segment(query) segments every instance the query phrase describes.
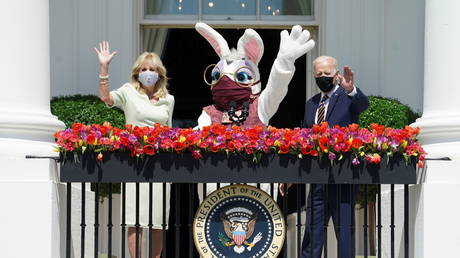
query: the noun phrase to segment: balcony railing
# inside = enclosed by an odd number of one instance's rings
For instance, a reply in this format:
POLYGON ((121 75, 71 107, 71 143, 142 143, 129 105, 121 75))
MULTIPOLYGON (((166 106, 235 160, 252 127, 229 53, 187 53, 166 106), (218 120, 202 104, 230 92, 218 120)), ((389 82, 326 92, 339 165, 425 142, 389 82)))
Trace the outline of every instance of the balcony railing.
MULTIPOLYGON (((128 153, 104 153, 103 160, 98 161, 94 153, 87 153, 75 160, 73 154, 61 158, 60 180, 67 183, 67 206, 66 251, 67 257, 71 257, 71 216, 80 216, 81 258, 85 253, 85 232, 87 227, 86 216, 94 216, 94 257, 98 257, 98 249, 100 225, 98 221, 99 215, 99 199, 101 183, 108 183, 107 219, 107 242, 108 258, 116 248, 121 249, 121 257, 130 257, 125 255, 127 249, 125 216, 126 212, 126 183, 136 183, 136 232, 140 232, 139 217, 139 205, 149 205, 150 230, 152 226, 151 220, 155 209, 152 204, 152 193, 148 204, 139 204, 139 185, 148 184, 151 193, 153 182, 163 182, 163 212, 166 206, 166 183, 188 183, 184 186, 172 188, 176 199, 172 204, 170 217, 173 222, 166 231, 166 213, 162 213, 164 234, 162 257, 199 257, 194 248, 192 230, 193 215, 196 210, 196 183, 204 183, 203 195, 206 195, 206 183, 213 183, 239 183, 256 183, 258 187, 263 183, 271 183, 270 195, 273 196, 278 189, 274 188, 275 183, 295 183, 299 188, 306 184, 322 184, 326 185, 337 184, 340 190, 341 185, 364 185, 364 203, 368 203, 368 188, 373 185, 377 188, 376 201, 375 249, 377 258, 382 256, 382 208, 381 185, 389 183, 391 194, 391 224, 384 226, 390 229, 390 250, 386 250, 395 258, 395 211, 394 188, 395 184, 404 185, 404 222, 403 226, 404 236, 404 257, 409 257, 410 228, 409 217, 409 184, 420 184, 421 176, 413 161, 408 163, 400 156, 391 157, 387 163, 385 156, 380 164, 372 164, 365 162, 353 166, 351 158, 346 157, 339 161, 320 160, 316 158, 299 159, 290 155, 265 155, 256 163, 242 156, 218 154, 205 154, 202 159, 195 159, 189 154, 162 153, 142 159, 130 157, 128 153), (114 213, 112 205, 113 185, 121 182, 121 225, 113 225, 112 218, 114 213), (76 214, 72 209, 71 184, 81 184, 81 214, 76 214), (95 196, 90 202, 94 204, 94 214, 87 214, 86 209, 85 184, 87 182, 95 183, 95 196), (113 227, 121 227, 121 243, 113 243, 113 227), (173 243, 168 243, 167 231, 174 231, 173 243), (187 221, 184 226, 180 219, 185 216, 187 221)), ((296 228, 295 243, 285 243, 281 257, 288 257, 287 247, 291 244, 295 244, 297 257, 301 257, 302 226, 309 226, 301 219, 301 215, 304 196, 299 189, 294 195, 287 193, 282 208, 286 217, 289 208, 287 198, 295 200, 293 210, 297 213, 296 224, 287 226, 296 228)), ((369 230, 375 230, 368 225, 368 209, 364 209, 363 228, 358 228, 352 223, 352 232, 360 230, 363 232, 363 256, 368 257, 370 249, 369 242, 369 230)), ((323 257, 328 257, 327 229, 324 241, 323 257)), ((352 187, 351 199, 356 199, 356 187, 352 187)), ((351 218, 355 218, 355 209, 351 209, 351 218)), ((335 225, 335 230, 340 230, 340 225, 335 225)), ((329 225, 325 221, 324 228, 329 225)), ((338 240, 337 248, 341 247, 338 240)), ((147 242, 152 246, 152 241, 147 242)))

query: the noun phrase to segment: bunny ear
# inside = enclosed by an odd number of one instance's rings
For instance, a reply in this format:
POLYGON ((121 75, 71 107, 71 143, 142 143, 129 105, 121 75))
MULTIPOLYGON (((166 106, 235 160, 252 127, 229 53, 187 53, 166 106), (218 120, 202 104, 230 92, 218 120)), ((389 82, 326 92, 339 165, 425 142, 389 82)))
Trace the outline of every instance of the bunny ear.
POLYGON ((221 59, 225 59, 226 57, 230 55, 230 50, 226 41, 220 34, 208 25, 204 23, 198 22, 200 23, 196 23, 195 28, 210 44, 221 59))
POLYGON ((255 64, 257 65, 259 62, 262 56, 264 51, 264 47, 263 42, 261 38, 257 32, 252 29, 246 29, 244 34, 239 40, 237 45, 237 49, 238 53, 244 56, 255 64))

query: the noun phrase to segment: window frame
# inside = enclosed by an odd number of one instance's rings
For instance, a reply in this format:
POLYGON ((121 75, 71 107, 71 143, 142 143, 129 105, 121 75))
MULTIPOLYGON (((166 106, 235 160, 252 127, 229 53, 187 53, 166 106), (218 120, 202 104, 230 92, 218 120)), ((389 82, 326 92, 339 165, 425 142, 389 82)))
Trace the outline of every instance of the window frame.
POLYGON ((260 0, 256 0, 256 14, 247 16, 239 15, 231 15, 227 16, 203 14, 203 0, 198 0, 198 12, 196 15, 192 14, 180 15, 167 15, 163 14, 157 15, 146 15, 144 11, 145 9, 145 2, 149 0, 138 0, 138 17, 141 25, 154 25, 163 26, 165 27, 182 25, 180 26, 193 25, 199 21, 206 22, 207 24, 221 26, 233 26, 237 25, 247 27, 261 26, 265 25, 269 28, 284 26, 292 26, 298 24, 302 26, 318 26, 318 21, 317 17, 318 11, 318 4, 319 0, 312 0, 312 5, 313 15, 286 15, 280 16, 260 15, 260 0), (222 16, 222 20, 218 18, 222 16))

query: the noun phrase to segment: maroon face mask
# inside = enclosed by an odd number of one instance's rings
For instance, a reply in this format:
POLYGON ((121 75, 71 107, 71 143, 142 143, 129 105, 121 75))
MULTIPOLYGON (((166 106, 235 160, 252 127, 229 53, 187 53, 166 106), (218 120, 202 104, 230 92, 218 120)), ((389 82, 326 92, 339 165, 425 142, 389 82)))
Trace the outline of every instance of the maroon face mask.
POLYGON ((212 97, 213 101, 216 108, 222 111, 226 111, 230 109, 229 103, 234 100, 237 104, 236 109, 241 109, 243 103, 251 100, 251 88, 247 88, 239 86, 238 84, 225 75, 219 80, 220 81, 211 87, 212 97))

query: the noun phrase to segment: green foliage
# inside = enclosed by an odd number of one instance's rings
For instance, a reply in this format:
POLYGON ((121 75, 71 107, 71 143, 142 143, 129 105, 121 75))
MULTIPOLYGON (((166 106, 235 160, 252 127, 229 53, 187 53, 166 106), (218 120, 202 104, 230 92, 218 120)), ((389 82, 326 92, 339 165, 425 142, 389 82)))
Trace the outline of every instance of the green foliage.
MULTIPOLYGON (((99 183, 99 189, 100 201, 103 202, 104 198, 108 198, 109 192, 109 183, 99 183)), ((112 183, 112 192, 113 194, 117 194, 121 193, 121 184, 119 183, 112 183)), ((95 192, 96 190, 96 183, 91 183, 91 191, 95 192)))
MULTIPOLYGON (((369 96, 369 108, 360 115, 359 122, 359 126, 369 128, 371 123, 375 123, 394 128, 401 128, 414 122, 420 115, 412 110, 409 106, 403 104, 396 99, 380 97, 381 96, 369 96)), ((364 196, 365 197, 364 185, 360 185, 356 203, 359 204, 360 208, 365 208, 364 196)), ((377 194, 377 185, 368 185, 368 202, 374 202, 377 194)))
POLYGON ((229 241, 229 239, 221 232, 219 232, 218 235, 218 239, 219 241, 222 245, 223 246, 225 247, 229 241))
POLYGON ((401 103, 395 99, 387 98, 376 96, 369 96, 369 108, 360 115, 359 123, 361 127, 369 127, 371 123, 376 123, 384 125, 387 127, 397 128, 401 128, 414 122, 420 115, 412 111, 410 107, 401 103))
MULTIPOLYGON (((115 127, 124 128, 125 122, 124 114, 120 109, 107 107, 97 96, 91 95, 75 95, 71 96, 55 97, 51 99, 51 113, 56 116, 65 123, 66 127, 70 127, 72 124, 77 122, 87 124, 102 124, 105 122, 110 122, 115 127)), ((99 186, 101 200, 108 195, 108 184, 101 183, 99 186)), ((113 193, 120 193, 120 184, 113 184, 113 193)), ((91 190, 94 191, 95 185, 91 183, 91 190)))
POLYGON ((91 95, 72 95, 74 96, 54 97, 51 101, 51 110, 52 114, 57 116, 59 120, 63 121, 68 128, 74 123, 78 122, 86 124, 102 124, 105 122, 110 122, 113 126, 123 128, 125 124, 125 120, 123 112, 117 108, 108 108, 97 96, 91 95))

